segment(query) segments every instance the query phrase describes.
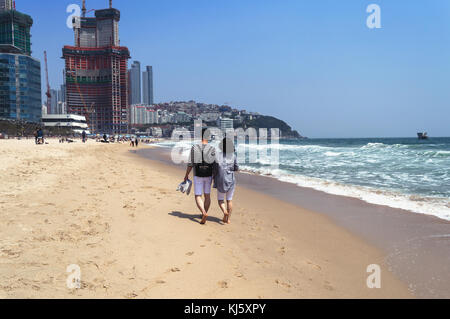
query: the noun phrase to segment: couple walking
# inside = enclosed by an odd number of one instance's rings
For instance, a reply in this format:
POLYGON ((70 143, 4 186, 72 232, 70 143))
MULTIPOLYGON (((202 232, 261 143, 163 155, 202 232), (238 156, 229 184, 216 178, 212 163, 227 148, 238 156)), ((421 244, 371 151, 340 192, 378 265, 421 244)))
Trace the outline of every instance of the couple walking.
POLYGON ((184 180, 186 183, 193 168, 194 172, 194 187, 195 199, 197 206, 202 214, 201 224, 205 224, 208 216, 208 212, 211 202, 210 196, 212 183, 214 182, 214 188, 217 188, 217 193, 218 203, 224 215, 223 222, 229 224, 232 211, 232 201, 236 184, 235 179, 234 172, 238 171, 238 167, 233 140, 225 137, 220 144, 217 150, 212 146, 208 144, 207 129, 202 129, 202 143, 192 147, 184 180))

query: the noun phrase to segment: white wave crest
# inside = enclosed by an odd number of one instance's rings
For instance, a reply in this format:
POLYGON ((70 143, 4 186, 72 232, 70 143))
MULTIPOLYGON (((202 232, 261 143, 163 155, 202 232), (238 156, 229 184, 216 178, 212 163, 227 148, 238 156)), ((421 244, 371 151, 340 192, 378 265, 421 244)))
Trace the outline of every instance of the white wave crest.
POLYGON ((431 215, 442 219, 450 221, 450 202, 448 198, 437 198, 403 194, 392 191, 387 191, 366 187, 353 185, 349 185, 327 180, 299 175, 290 174, 282 170, 272 170, 268 168, 255 168, 243 165, 241 169, 254 173, 272 177, 284 182, 291 183, 301 187, 311 188, 331 194, 356 198, 360 199, 368 203, 387 206, 394 208, 402 209, 416 213, 431 215))

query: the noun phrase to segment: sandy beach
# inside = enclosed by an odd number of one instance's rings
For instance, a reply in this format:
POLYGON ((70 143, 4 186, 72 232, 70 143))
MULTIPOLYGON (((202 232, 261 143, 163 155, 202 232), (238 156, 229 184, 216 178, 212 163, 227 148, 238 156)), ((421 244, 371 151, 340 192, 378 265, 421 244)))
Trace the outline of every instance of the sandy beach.
POLYGON ((244 187, 238 187, 235 198, 235 206, 231 225, 223 225, 214 191, 209 221, 205 226, 199 225, 200 217, 192 196, 174 192, 184 173, 179 169, 163 163, 142 158, 127 144, 76 143, 60 144, 55 140, 50 140, 48 145, 35 146, 33 140, 0 140, 0 209, 2 217, 0 230, 0 298, 407 298, 412 297, 405 284, 392 274, 385 265, 383 252, 363 239, 337 225, 327 216, 244 187), (380 289, 368 289, 366 267, 371 264, 380 264, 382 271, 382 285, 380 289), (81 289, 68 289, 66 282, 69 274, 66 270, 69 265, 79 265, 81 272, 81 289))

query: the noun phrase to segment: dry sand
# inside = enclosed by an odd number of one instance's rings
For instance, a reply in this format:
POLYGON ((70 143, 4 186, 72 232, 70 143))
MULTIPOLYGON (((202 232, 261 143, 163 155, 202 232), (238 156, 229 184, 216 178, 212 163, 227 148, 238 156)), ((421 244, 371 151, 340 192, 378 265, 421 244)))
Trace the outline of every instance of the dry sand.
POLYGON ((237 188, 231 226, 220 223, 222 217, 214 194, 208 224, 202 227, 193 198, 174 191, 184 174, 177 168, 141 158, 131 152, 128 145, 89 143, 60 144, 52 139, 49 145, 36 146, 32 140, 14 141, 0 141, 0 235, 0 298, 349 298, 396 298, 411 297, 406 287, 383 266, 383 254, 357 237, 336 226, 327 217, 244 188, 237 188), (382 289, 369 289, 366 285, 366 267, 370 264, 382 265, 382 289), (81 268, 81 289, 68 289, 66 283, 68 275, 66 269, 73 263, 81 268))

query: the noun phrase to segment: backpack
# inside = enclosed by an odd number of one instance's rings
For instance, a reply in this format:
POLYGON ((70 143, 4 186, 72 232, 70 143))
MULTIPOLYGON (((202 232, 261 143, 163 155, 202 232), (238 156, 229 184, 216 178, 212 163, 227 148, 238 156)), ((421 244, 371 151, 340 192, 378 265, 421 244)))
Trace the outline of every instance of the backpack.
POLYGON ((202 163, 199 163, 195 164, 195 175, 198 177, 211 177, 213 172, 213 165, 206 162, 205 163, 204 156, 204 149, 206 149, 201 147, 201 145, 199 148, 201 152, 202 159, 202 163))

